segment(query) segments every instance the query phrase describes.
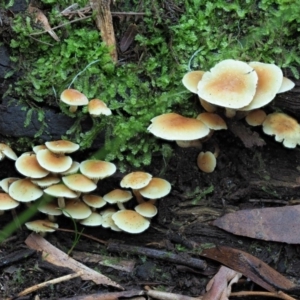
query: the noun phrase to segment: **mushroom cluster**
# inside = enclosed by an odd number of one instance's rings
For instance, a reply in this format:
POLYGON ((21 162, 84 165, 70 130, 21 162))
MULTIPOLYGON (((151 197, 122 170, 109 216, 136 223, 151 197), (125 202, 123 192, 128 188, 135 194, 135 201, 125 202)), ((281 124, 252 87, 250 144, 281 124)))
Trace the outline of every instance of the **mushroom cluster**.
POLYGON ((68 140, 47 141, 44 145, 33 146, 33 152, 25 152, 18 157, 11 148, 4 144, 0 144, 0 153, 6 153, 7 157, 14 160, 17 171, 25 177, 21 178, 6 178, 0 181, 0 213, 16 208, 20 203, 24 202, 29 205, 44 195, 51 196, 51 201, 39 205, 38 210, 47 215, 47 220, 35 220, 25 224, 28 228, 37 232, 52 232, 57 228, 56 217, 62 215, 69 217, 86 226, 102 226, 117 231, 123 231, 131 233, 139 233, 147 229, 150 224, 149 219, 156 215, 157 211, 155 204, 156 199, 164 197, 171 191, 171 185, 166 180, 152 177, 149 173, 141 172, 134 172, 125 176, 120 184, 123 189, 115 189, 102 197, 93 192, 97 189, 97 182, 112 175, 116 172, 116 167, 113 163, 99 160, 85 160, 81 162, 76 162, 68 155, 78 150, 80 146, 68 140), (133 211, 126 209, 124 203, 132 199, 134 194, 138 203, 133 211), (145 202, 142 195, 151 200, 145 202), (107 204, 108 208, 102 210, 107 204), (133 193, 127 189, 132 189, 133 193))
POLYGON ((103 101, 99 99, 92 99, 89 101, 87 97, 82 93, 78 90, 69 88, 65 90, 61 93, 60 98, 61 101, 69 106, 69 111, 74 114, 77 110, 78 106, 86 106, 89 113, 92 117, 97 117, 101 115, 105 115, 108 116, 112 114, 112 112, 111 111, 103 101))
MULTIPOLYGON (((227 129, 226 123, 216 112, 220 106, 225 109, 225 115, 228 119, 234 117, 237 111, 243 112, 246 116, 246 121, 249 125, 254 126, 263 125, 263 130, 266 134, 275 135, 276 141, 283 141, 284 146, 292 148, 300 144, 299 127, 297 121, 286 115, 277 113, 268 115, 260 108, 268 104, 274 99, 277 94, 285 92, 293 88, 295 84, 289 79, 283 76, 282 70, 274 64, 270 64, 259 62, 253 62, 247 63, 242 61, 230 59, 226 59, 218 63, 208 71, 192 71, 185 74, 182 80, 183 85, 190 91, 198 95, 201 105, 205 111, 199 114, 196 119, 185 117, 175 113, 169 113, 154 117, 151 121, 148 131, 160 138, 175 141, 180 147, 194 147, 201 148, 203 142, 210 138, 215 130, 227 129), (281 124, 282 125, 274 126, 275 119, 281 124), (282 134, 284 130, 287 134, 282 134)), ((216 166, 216 154, 209 151, 199 153, 197 160, 198 167, 203 171, 208 173, 213 171, 216 166)))

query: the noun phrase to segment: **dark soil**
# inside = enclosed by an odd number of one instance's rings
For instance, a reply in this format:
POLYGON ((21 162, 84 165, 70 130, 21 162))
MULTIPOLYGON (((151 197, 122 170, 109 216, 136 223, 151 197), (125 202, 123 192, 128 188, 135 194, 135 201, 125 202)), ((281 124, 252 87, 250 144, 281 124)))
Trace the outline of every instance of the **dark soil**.
MULTIPOLYGON (((213 139, 206 144, 205 148, 213 147, 217 143, 221 149, 216 171, 208 175, 198 170, 195 162, 199 149, 182 149, 174 145, 174 154, 170 161, 166 162, 159 157, 154 158, 153 164, 147 170, 155 176, 163 177, 172 183, 172 193, 158 203, 159 214, 152 221, 151 228, 142 234, 136 235, 114 232, 101 227, 94 229, 85 228, 83 232, 104 240, 114 240, 134 246, 147 246, 177 253, 177 247, 169 239, 168 232, 172 231, 196 242, 230 246, 246 251, 259 258, 283 274, 296 281, 300 278, 299 246, 257 240, 233 235, 210 225, 211 221, 227 212, 243 209, 259 208, 269 206, 275 207, 285 205, 291 199, 297 199, 299 192, 299 151, 285 149, 271 138, 264 136, 266 146, 247 149, 230 131, 215 133, 213 139), (201 198, 200 194, 212 185, 214 191, 201 198), (249 202, 257 198, 258 202, 249 202), (275 200, 281 200, 280 205, 275 200)), ((127 273, 97 264, 87 264, 123 286, 126 290, 141 289, 146 285, 185 295, 198 296, 204 292, 206 283, 219 266, 216 262, 208 261, 208 268, 202 272, 196 269, 184 267, 178 264, 146 257, 121 253, 109 253, 103 245, 82 237, 74 250, 89 253, 105 254, 111 257, 121 257, 125 259, 135 259, 136 265, 133 272, 127 273)), ((0 259, 1 264, 0 293, 2 298, 15 295, 27 287, 67 274, 68 270, 58 268, 44 262, 38 253, 28 253, 24 241, 30 233, 23 226, 1 246, 0 259), (21 254, 17 261, 12 260, 21 254)), ((71 299, 77 295, 84 295, 113 291, 114 289, 83 281, 78 278, 45 288, 37 292, 41 299, 56 299, 67 297, 71 299)), ((57 232, 46 237, 53 245, 65 251, 71 248, 74 238, 73 233, 57 232)), ((99 183, 97 192, 103 194, 118 186, 123 174, 116 175, 99 183)), ((13 163, 9 161, 2 162, 1 177, 15 175, 13 163), (12 170, 10 175, 6 170, 12 170)), ((61 228, 74 229, 73 223, 62 217, 57 220, 61 228)), ((258 287, 245 280, 243 284, 238 284, 237 289, 249 290, 258 287)), ((0 226, 2 227, 13 219, 10 213, 6 213, 1 217, 0 226)), ((21 299, 34 299, 32 295, 21 299)), ((22 206, 17 212, 24 209, 22 206)))

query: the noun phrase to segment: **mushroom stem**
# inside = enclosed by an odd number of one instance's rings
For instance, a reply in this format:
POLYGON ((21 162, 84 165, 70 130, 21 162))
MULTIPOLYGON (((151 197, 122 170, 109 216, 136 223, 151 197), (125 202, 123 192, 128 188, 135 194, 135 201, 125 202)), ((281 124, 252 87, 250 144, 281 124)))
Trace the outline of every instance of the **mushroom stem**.
POLYGON ((58 204, 59 208, 63 209, 64 207, 65 209, 65 201, 63 197, 58 197, 57 201, 58 199, 58 204))
POLYGON ((155 205, 157 201, 157 199, 152 199, 148 201, 147 202, 152 204, 155 205))
POLYGON ((232 118, 236 115, 236 111, 235 109, 227 108, 226 106, 225 110, 225 114, 227 118, 232 118))
POLYGON ((145 202, 144 199, 140 193, 139 190, 135 189, 132 189, 132 191, 135 196, 138 203, 140 204, 144 202, 145 202))
POLYGON ((77 110, 78 106, 71 106, 70 105, 69 110, 71 113, 75 113, 77 110))
POLYGON ((126 210, 126 209, 123 203, 119 202, 117 202, 117 205, 120 210, 126 210))

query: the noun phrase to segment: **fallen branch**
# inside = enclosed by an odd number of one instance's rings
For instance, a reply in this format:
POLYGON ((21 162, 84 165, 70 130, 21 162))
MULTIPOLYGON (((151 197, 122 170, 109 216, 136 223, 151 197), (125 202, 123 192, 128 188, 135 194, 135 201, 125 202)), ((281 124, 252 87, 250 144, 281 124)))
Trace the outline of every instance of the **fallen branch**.
POLYGON ((165 251, 154 249, 143 247, 132 246, 121 243, 112 242, 108 242, 107 247, 108 251, 120 253, 125 252, 130 254, 139 255, 145 255, 145 256, 163 260, 178 264, 187 266, 198 269, 205 270, 208 264, 203 260, 192 257, 186 253, 176 254, 169 251, 165 251))

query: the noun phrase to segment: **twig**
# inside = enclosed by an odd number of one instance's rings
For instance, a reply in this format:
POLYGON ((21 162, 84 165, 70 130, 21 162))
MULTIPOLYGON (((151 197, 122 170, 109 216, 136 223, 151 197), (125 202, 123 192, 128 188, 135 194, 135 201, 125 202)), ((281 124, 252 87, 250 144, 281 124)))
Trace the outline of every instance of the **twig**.
MULTIPOLYGON (((53 30, 59 28, 63 27, 75 22, 83 20, 90 18, 91 18, 91 16, 87 16, 82 18, 81 18, 70 21, 71 22, 64 23, 55 27, 52 27, 53 30)), ((46 31, 40 31, 42 32, 37 32, 29 34, 29 36, 38 35, 48 32, 46 31)))
POLYGON ((269 292, 251 291, 242 291, 240 292, 235 292, 230 294, 230 297, 238 297, 253 296, 272 297, 273 297, 286 300, 297 300, 281 291, 277 292, 269 292))
POLYGON ((203 260, 191 257, 187 253, 177 254, 171 252, 154 249, 143 247, 132 246, 114 242, 108 242, 107 246, 107 250, 109 251, 121 253, 124 252, 132 254, 144 255, 150 257, 160 259, 171 262, 203 270, 207 269, 207 263, 203 260))
POLYGON ((59 283, 65 281, 81 276, 83 273, 82 271, 78 271, 78 272, 70 274, 60 277, 44 282, 30 287, 24 290, 18 294, 17 295, 16 297, 5 299, 7 300, 11 300, 16 298, 17 297, 21 297, 27 295, 47 286, 59 283))

